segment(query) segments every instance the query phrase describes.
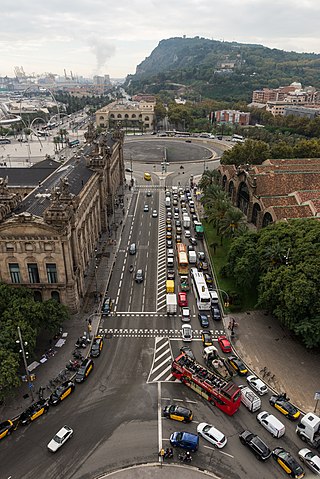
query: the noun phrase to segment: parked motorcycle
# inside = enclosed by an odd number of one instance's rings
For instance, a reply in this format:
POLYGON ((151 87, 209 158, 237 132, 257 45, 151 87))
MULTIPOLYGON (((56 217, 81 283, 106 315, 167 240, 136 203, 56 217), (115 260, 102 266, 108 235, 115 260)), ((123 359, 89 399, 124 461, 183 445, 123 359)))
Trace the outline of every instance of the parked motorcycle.
POLYGON ((81 364, 82 363, 78 360, 70 360, 69 363, 66 364, 66 368, 70 371, 76 371, 80 368, 81 364))
POLYGON ((87 343, 86 338, 85 340, 82 336, 81 338, 78 338, 75 344, 75 347, 78 348, 85 348, 87 347, 87 343))
POLYGON ((192 459, 192 457, 190 453, 190 452, 187 451, 185 454, 180 454, 179 456, 179 460, 183 462, 190 463, 191 463, 192 459))

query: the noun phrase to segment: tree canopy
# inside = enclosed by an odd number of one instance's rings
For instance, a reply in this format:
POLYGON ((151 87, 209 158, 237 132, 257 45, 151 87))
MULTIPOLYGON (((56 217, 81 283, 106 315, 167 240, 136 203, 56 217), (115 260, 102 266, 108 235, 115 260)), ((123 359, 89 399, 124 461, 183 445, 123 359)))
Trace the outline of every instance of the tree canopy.
POLYGON ((33 355, 39 335, 45 330, 49 331, 53 334, 57 332, 62 323, 70 317, 67 308, 54 300, 50 300, 43 302, 38 302, 33 299, 32 291, 25 288, 14 288, 4 284, 0 284, 0 400, 2 400, 16 387, 20 384, 19 369, 22 363, 22 358, 19 352, 20 346, 16 342, 18 339, 18 325, 20 328, 23 339, 23 341, 28 343, 29 358, 33 355))
POLYGON ((273 224, 257 232, 247 232, 239 238, 234 238, 228 256, 228 262, 225 272, 241 286, 247 285, 249 287, 256 284, 258 291, 258 306, 265 308, 271 312, 290 330, 300 338, 307 348, 320 347, 320 298, 319 294, 320 274, 320 222, 312 219, 305 220, 292 220, 273 224))

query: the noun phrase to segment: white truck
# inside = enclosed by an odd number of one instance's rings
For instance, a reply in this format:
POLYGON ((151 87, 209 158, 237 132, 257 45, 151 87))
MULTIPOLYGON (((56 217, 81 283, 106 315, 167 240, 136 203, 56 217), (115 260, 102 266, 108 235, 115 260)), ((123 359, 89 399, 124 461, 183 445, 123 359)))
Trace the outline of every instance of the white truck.
POLYGON ((177 313, 177 299, 176 294, 172 293, 167 293, 166 296, 166 307, 167 313, 168 315, 177 313))
POLYGON ((197 262, 197 256, 195 251, 189 251, 188 255, 189 257, 189 263, 192 264, 196 264, 197 262))
POLYGON ((186 229, 190 228, 191 220, 190 222, 190 217, 188 216, 183 216, 183 227, 186 229))
POLYGON ((296 432, 300 438, 311 446, 316 448, 320 446, 320 418, 313 413, 310 412, 301 418, 300 422, 296 428, 296 432))

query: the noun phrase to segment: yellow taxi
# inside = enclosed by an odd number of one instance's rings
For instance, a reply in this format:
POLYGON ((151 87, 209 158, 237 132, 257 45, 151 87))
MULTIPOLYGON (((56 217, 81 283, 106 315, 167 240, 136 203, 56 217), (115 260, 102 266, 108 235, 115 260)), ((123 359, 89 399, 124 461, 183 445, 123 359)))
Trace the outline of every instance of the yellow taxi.
POLYGON ((91 349, 90 354, 91 357, 98 357, 100 354, 102 350, 103 346, 103 336, 99 335, 97 336, 95 336, 91 349))
POLYGON ((52 405, 56 405, 63 401, 66 398, 74 391, 75 387, 75 386, 74 382, 70 381, 66 381, 56 388, 55 390, 51 395, 49 399, 49 404, 52 405))
POLYGON ((19 423, 23 425, 24 425, 28 424, 47 412, 49 408, 49 406, 46 400, 42 399, 37 402, 32 404, 29 408, 22 413, 19 418, 19 423))
POLYGON ((82 383, 89 375, 92 371, 94 367, 94 363, 92 359, 88 358, 87 358, 82 362, 81 366, 76 375, 75 380, 76 383, 82 383))
POLYGON ((283 393, 276 395, 277 394, 272 395, 269 399, 270 404, 274 407, 280 412, 291 420, 297 420, 300 416, 300 412, 297 408, 297 407, 290 403, 285 393, 283 393))
POLYGON ((287 451, 280 447, 276 447, 272 452, 272 456, 284 471, 292 478, 297 479, 301 479, 305 476, 305 472, 301 466, 287 451))
POLYGON ((9 436, 14 429, 14 426, 12 421, 11 420, 7 420, 1 423, 0 424, 0 439, 5 438, 3 437, 9 436))
POLYGON ((144 175, 144 179, 147 181, 151 181, 151 174, 147 172, 145 172, 144 175))
POLYGON ((170 406, 166 406, 163 410, 163 413, 164 417, 174 420, 184 422, 191 422, 193 418, 193 414, 191 410, 187 408, 181 406, 175 405, 168 405, 170 406))

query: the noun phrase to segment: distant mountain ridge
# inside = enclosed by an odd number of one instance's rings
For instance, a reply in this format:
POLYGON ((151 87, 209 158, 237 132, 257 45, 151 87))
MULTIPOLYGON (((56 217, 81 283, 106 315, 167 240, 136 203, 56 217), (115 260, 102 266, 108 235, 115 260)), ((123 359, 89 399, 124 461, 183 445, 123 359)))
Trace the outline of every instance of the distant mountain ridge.
POLYGON ((295 81, 300 82, 305 86, 312 85, 320 90, 320 54, 288 52, 277 49, 271 49, 257 44, 242 44, 234 42, 224 42, 197 37, 193 38, 183 38, 179 37, 160 41, 157 47, 152 51, 150 55, 137 66, 135 74, 127 76, 126 85, 132 92, 143 91, 150 93, 156 93, 160 90, 166 89, 168 83, 182 84, 210 98, 225 99, 238 99, 249 100, 254 89, 269 87, 273 88, 291 83, 295 81))

